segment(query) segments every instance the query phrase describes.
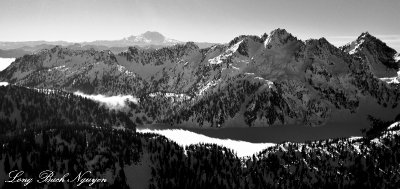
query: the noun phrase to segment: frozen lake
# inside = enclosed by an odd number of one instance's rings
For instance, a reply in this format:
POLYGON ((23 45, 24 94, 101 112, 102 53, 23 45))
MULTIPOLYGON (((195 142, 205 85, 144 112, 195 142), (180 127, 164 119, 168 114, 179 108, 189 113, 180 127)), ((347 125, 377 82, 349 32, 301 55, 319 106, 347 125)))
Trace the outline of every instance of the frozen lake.
POLYGON ((250 156, 267 148, 276 144, 272 143, 255 143, 244 141, 228 139, 223 139, 211 137, 201 134, 187 130, 181 129, 154 129, 138 128, 137 131, 143 133, 153 133, 162 135, 166 137, 175 142, 181 146, 188 146, 194 144, 204 143, 215 144, 226 147, 232 150, 237 153, 238 157, 243 157, 250 156))
POLYGON ((1 71, 8 67, 11 63, 15 61, 15 58, 1 58, 0 56, 0 71, 1 71))

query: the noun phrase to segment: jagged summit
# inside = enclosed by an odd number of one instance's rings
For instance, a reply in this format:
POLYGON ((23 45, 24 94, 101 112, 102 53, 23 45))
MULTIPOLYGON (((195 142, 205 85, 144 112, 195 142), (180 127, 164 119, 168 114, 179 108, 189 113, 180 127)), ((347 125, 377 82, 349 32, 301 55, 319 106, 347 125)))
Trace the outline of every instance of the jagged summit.
POLYGON ((298 39, 284 29, 279 28, 274 30, 270 33, 270 35, 265 39, 264 43, 266 48, 270 48, 273 46, 280 46, 287 43, 288 41, 292 41, 298 39))
POLYGON ((385 43, 369 33, 368 31, 367 31, 360 34, 355 41, 353 41, 347 44, 340 48, 342 49, 346 52, 350 54, 354 54, 359 51, 359 50, 362 46, 366 46, 363 44, 376 45, 383 47, 385 46, 387 47, 386 43, 385 43))
POLYGON ((315 39, 309 39, 305 41, 305 44, 311 46, 320 48, 329 50, 331 54, 332 53, 335 54, 342 53, 341 50, 329 42, 326 38, 322 37, 323 38, 315 39))
MULTIPOLYGON (((113 54, 107 51, 68 50, 68 48, 53 47, 58 52, 28 55, 18 59, 0 74, 0 80, 19 85, 39 88, 43 87, 58 88, 70 91, 83 91, 90 94, 131 94, 144 97, 143 106, 151 105, 154 97, 147 94, 174 93, 181 101, 184 95, 187 102, 170 105, 156 114, 160 117, 151 118, 156 121, 169 123, 174 121, 178 123, 219 126, 230 125, 248 125, 301 124, 315 126, 326 124, 344 109, 356 113, 360 109, 364 99, 370 100, 378 107, 383 104, 388 107, 396 107, 397 91, 377 78, 392 77, 386 70, 397 71, 386 67, 387 60, 397 57, 387 46, 365 33, 359 37, 363 42, 356 54, 351 55, 331 44, 324 38, 301 41, 284 29, 276 29, 268 35, 240 35, 227 44, 214 46, 206 49, 199 48, 197 43, 190 42, 159 48, 129 47, 127 51, 113 54), (209 104, 210 99, 215 99, 214 103, 209 104), (350 58, 357 56, 364 58, 350 58)), ((160 42, 162 38, 158 33, 147 32, 129 40, 151 40, 160 42)), ((396 111, 388 108, 389 113, 396 111)), ((146 112, 153 115, 154 112, 146 112)))
POLYGON ((365 38, 375 38, 375 37, 371 35, 368 31, 364 31, 366 32, 362 32, 358 38, 358 39, 365 38))
POLYGON ((345 52, 349 54, 363 59, 371 69, 371 70, 377 77, 382 78, 393 77, 397 77, 397 73, 400 67, 400 62, 396 56, 397 52, 393 49, 387 46, 387 44, 382 41, 369 33, 370 32, 363 32, 356 40, 347 44, 340 48, 345 52))

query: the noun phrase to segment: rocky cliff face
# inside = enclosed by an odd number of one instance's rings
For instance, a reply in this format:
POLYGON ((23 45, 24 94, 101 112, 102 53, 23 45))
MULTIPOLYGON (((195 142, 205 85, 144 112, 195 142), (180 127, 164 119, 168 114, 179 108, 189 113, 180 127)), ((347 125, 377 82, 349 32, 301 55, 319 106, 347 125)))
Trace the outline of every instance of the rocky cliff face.
POLYGON ((356 40, 340 48, 346 52, 360 58, 368 65, 375 76, 380 78, 389 77, 396 77, 398 71, 400 67, 400 63, 397 52, 393 49, 389 47, 383 42, 378 39, 367 32, 360 35, 356 40))
POLYGON ((250 125, 302 124, 316 126, 328 123, 337 111, 347 111, 351 114, 358 114, 362 101, 370 101, 384 107, 386 112, 396 110, 399 99, 399 93, 395 86, 390 86, 378 79, 383 74, 388 74, 397 68, 392 61, 397 53, 369 34, 361 35, 356 45, 337 48, 324 39, 301 41, 282 28, 260 36, 239 36, 226 45, 216 45, 201 50, 195 43, 187 43, 159 49, 142 49, 131 47, 125 52, 116 55, 109 51, 81 50, 73 50, 57 47, 17 59, 14 63, 0 74, 1 80, 20 85, 41 88, 56 88, 72 91, 80 90, 89 93, 116 94, 132 94, 141 98, 139 108, 154 121, 176 124, 217 126, 250 125))

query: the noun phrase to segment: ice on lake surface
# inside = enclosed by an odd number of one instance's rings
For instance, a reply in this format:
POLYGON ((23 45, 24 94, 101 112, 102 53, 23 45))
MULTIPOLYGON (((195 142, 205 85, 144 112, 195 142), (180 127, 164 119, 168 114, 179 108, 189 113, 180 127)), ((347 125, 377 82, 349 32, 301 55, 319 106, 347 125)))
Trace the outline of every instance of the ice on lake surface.
POLYGON ((188 146, 194 144, 204 143, 215 144, 226 147, 233 150, 237 153, 238 157, 244 157, 253 155, 253 154, 261 151, 264 149, 276 145, 273 143, 253 143, 244 141, 227 139, 222 139, 210 137, 190 131, 181 129, 139 129, 136 131, 143 133, 153 133, 162 135, 166 137, 175 142, 181 146, 188 146))
POLYGON ((1 71, 7 68, 11 63, 15 61, 15 58, 1 58, 0 56, 0 71, 1 71))

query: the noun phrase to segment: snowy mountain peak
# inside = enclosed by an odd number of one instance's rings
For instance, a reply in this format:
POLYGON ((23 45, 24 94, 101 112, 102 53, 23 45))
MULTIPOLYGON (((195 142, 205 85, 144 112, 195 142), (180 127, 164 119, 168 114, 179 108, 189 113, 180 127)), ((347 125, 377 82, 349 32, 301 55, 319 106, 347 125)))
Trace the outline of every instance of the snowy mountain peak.
POLYGON ((360 47, 366 42, 379 42, 379 39, 378 39, 373 36, 368 32, 363 32, 356 40, 349 43, 345 45, 342 49, 346 50, 344 51, 350 54, 354 54, 358 52, 360 47))
POLYGON ((357 38, 363 38, 374 37, 367 31, 365 32, 364 32, 357 38))
POLYGON ((180 41, 172 39, 170 39, 166 37, 160 33, 155 31, 148 31, 146 32, 141 34, 137 36, 132 36, 122 39, 130 43, 137 43, 150 44, 159 45, 163 44, 172 45, 179 43, 181 43, 180 41))
POLYGON ((165 35, 164 37, 161 33, 154 31, 146 31, 146 32, 140 35, 139 36, 149 39, 156 41, 163 41, 165 39, 165 35))
POLYGON ((266 39, 264 43, 264 46, 265 44, 266 48, 270 48, 273 46, 278 46, 282 45, 286 43, 290 40, 294 39, 294 37, 284 29, 279 28, 274 30, 270 33, 270 34, 266 39))
POLYGON ((368 64, 371 70, 377 77, 382 78, 386 78, 397 77, 397 72, 400 67, 400 63, 398 60, 397 52, 393 49, 387 46, 384 42, 368 33, 369 32, 364 32, 354 41, 347 44, 341 47, 342 51, 360 58, 368 64))
POLYGON ((362 41, 370 43, 375 45, 376 46, 383 47, 387 46, 386 43, 385 43, 376 37, 367 32, 363 32, 357 39, 356 41, 362 41))

